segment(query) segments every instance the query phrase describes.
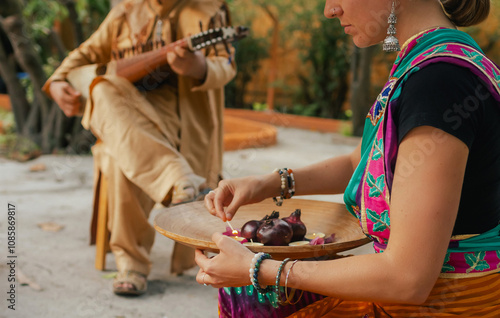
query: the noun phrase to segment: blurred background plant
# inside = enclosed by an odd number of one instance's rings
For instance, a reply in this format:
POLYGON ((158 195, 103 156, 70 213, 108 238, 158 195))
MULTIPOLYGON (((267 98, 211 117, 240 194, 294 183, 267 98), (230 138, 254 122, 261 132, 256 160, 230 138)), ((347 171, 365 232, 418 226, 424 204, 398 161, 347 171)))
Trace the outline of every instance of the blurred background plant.
MULTIPOLYGON (((250 26, 251 35, 235 44, 238 73, 234 80, 226 86, 226 107, 251 109, 270 112, 277 112, 337 119, 349 121, 341 130, 346 134, 361 135, 365 116, 378 91, 385 83, 394 55, 384 54, 379 47, 360 49, 354 47, 351 40, 345 35, 337 20, 326 19, 323 15, 324 0, 228 0, 234 25, 250 26)), ((81 127, 80 118, 67 118, 51 100, 40 91, 43 83, 69 52, 92 34, 110 10, 110 6, 121 0, 1 0, 0 5, 0 94, 9 94, 11 109, 0 116, 1 131, 0 152, 19 158, 31 158, 43 153, 63 152, 68 153, 87 153, 95 139, 92 134, 81 127), (27 154, 18 156, 20 149, 27 154)), ((493 60, 500 63, 500 19, 499 0, 493 0, 493 9, 490 18, 479 26, 466 29, 493 60)))
POLYGON ((79 118, 67 118, 51 100, 41 92, 41 88, 48 77, 71 49, 75 48, 95 30, 109 10, 109 0, 3 0, 0 5, 0 76, 5 91, 0 93, 9 93, 10 103, 14 117, 15 134, 6 138, 10 141, 3 148, 7 156, 19 158, 33 158, 42 153, 62 152, 75 153, 89 153, 90 146, 95 139, 92 134, 82 129, 79 118))

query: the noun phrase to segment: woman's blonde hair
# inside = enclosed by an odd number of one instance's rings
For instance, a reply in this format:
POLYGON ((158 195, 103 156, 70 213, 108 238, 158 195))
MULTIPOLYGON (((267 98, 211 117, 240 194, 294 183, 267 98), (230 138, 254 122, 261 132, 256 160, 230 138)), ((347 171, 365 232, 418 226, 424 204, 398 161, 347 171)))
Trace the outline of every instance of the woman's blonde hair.
POLYGON ((440 0, 446 13, 452 22, 459 27, 463 27, 475 25, 480 23, 485 20, 488 16, 490 11, 490 0, 440 0))

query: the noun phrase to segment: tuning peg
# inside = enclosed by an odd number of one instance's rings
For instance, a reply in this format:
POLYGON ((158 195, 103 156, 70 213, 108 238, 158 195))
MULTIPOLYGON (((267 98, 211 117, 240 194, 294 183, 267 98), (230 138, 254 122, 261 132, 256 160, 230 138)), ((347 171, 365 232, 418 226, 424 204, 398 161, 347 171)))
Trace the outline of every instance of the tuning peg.
POLYGON ((199 22, 200 32, 203 32, 203 27, 201 19, 199 22))

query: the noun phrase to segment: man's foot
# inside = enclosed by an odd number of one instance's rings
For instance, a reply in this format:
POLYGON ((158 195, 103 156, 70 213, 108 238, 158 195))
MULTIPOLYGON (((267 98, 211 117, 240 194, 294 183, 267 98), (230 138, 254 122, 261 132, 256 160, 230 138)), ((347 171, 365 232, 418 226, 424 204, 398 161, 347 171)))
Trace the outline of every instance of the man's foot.
POLYGON ((116 295, 127 296, 138 296, 144 294, 147 290, 147 276, 139 272, 133 271, 120 271, 115 278, 113 284, 113 291, 116 295))
POLYGON ((194 184, 189 178, 183 178, 174 184, 173 194, 171 204, 174 205, 191 202, 194 201, 198 193, 198 189, 194 184))

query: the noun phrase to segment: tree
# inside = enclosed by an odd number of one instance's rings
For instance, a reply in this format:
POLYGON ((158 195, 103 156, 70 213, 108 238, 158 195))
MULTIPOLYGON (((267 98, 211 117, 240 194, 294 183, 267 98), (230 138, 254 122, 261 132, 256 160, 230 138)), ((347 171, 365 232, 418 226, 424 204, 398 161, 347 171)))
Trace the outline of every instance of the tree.
POLYGON ((376 49, 376 47, 372 47, 361 49, 354 47, 351 65, 351 96, 350 100, 352 115, 352 133, 356 136, 362 136, 366 115, 370 109, 372 100, 371 91, 371 72, 373 56, 376 49))
POLYGON ((43 154, 63 150, 75 153, 88 152, 90 144, 95 140, 89 131, 84 131, 78 118, 67 118, 51 100, 43 93, 41 89, 47 78, 47 73, 54 69, 66 55, 66 50, 53 27, 56 19, 64 19, 70 13, 73 32, 75 36, 75 47, 82 41, 84 32, 80 23, 81 18, 75 18, 76 11, 84 5, 95 3, 97 9, 89 12, 98 12, 100 19, 104 18, 103 6, 108 1, 60 0, 31 0, 27 1, 15 0, 4 0, 0 6, 0 33, 5 37, 0 46, 0 76, 4 79, 10 97, 20 142, 13 144, 13 152, 17 153, 20 147, 25 147, 27 139, 37 146, 31 146, 31 155, 27 154, 24 159, 37 154, 39 148, 43 154), (17 64, 29 77, 29 82, 26 87, 22 85, 13 66, 17 64), (54 58, 55 51, 58 58, 54 58))
POLYGON ((306 115, 330 118, 340 118, 343 114, 343 105, 346 99, 349 86, 348 80, 350 52, 348 39, 338 21, 333 21, 325 18, 322 14, 323 3, 318 2, 313 8, 305 7, 298 16, 294 25, 289 27, 292 31, 299 30, 305 34, 304 38, 299 38, 295 44, 298 49, 302 60, 307 67, 306 71, 299 74, 301 85, 299 89, 299 102, 305 106, 295 106, 295 111, 306 115))
POLYGON ((235 59, 238 70, 235 78, 225 87, 226 103, 226 107, 237 108, 244 108, 245 104, 244 97, 247 91, 247 86, 251 81, 254 75, 260 67, 260 61, 268 56, 267 49, 268 44, 266 40, 251 35, 234 44, 236 49, 235 54, 235 59))
POLYGON ((266 38, 260 37, 253 32, 251 26, 253 21, 255 21, 258 15, 256 9, 257 5, 252 5, 252 0, 248 1, 242 6, 241 0, 236 1, 228 1, 229 6, 232 18, 232 22, 234 26, 241 25, 250 27, 250 34, 245 38, 233 44, 235 48, 235 59, 238 71, 234 79, 225 87, 226 103, 226 107, 239 108, 244 108, 249 107, 245 102, 244 98, 247 93, 247 87, 254 77, 254 76, 261 67, 261 61, 269 56, 268 48, 269 44, 266 38), (244 10, 241 10, 241 6, 245 8, 244 10))
MULTIPOLYGON (((28 107, 25 96, 21 96, 11 95, 15 115, 17 115, 16 123, 21 126, 16 128, 23 136, 32 140, 41 145, 43 152, 51 149, 50 141, 52 125, 55 115, 54 108, 48 98, 42 93, 41 88, 47 77, 43 71, 42 64, 37 54, 33 44, 27 32, 25 32, 26 27, 22 16, 21 3, 16 0, 5 0, 0 10, 0 26, 7 36, 12 46, 15 60, 25 72, 29 74, 33 86, 34 98, 35 102, 28 107), (41 125, 49 121, 48 125, 41 125)), ((18 85, 10 74, 2 74, 3 77, 8 78, 6 84, 9 89, 18 85)), ((2 69, 9 68, 4 65, 2 69)), ((2 59, 2 65, 6 60, 2 59)))

